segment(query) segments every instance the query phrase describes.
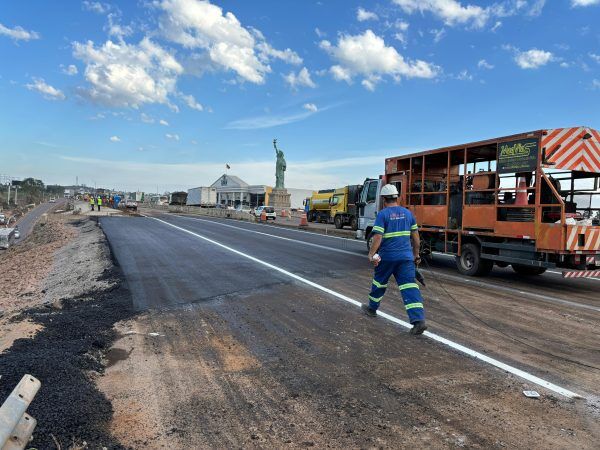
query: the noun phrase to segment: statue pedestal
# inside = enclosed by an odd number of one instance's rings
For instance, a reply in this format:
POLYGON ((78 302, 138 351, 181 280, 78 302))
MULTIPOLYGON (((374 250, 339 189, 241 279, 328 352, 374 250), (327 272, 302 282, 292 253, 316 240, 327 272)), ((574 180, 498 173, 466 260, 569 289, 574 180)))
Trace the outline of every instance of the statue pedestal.
POLYGON ((273 207, 277 209, 289 209, 291 206, 290 198, 292 194, 289 194, 285 188, 273 188, 271 193, 269 195, 269 200, 268 205, 273 207))

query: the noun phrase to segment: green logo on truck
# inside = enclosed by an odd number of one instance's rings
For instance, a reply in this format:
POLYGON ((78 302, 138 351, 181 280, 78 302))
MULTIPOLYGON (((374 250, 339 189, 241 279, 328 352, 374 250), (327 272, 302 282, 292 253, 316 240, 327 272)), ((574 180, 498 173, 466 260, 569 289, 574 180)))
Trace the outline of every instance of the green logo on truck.
POLYGON ((537 166, 538 152, 538 139, 523 139, 523 140, 507 142, 499 144, 498 153, 498 172, 502 173, 523 172, 535 170, 537 166))

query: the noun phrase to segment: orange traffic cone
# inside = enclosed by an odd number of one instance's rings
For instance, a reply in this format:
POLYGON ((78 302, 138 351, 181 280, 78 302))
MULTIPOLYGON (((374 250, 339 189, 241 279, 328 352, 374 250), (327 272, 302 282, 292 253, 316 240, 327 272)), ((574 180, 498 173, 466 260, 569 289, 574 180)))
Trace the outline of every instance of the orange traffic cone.
POLYGON ((260 221, 262 222, 266 222, 267 220, 266 212, 263 210, 261 213, 260 217, 260 221))
POLYGON ((283 218, 287 217, 287 211, 284 209, 282 209, 281 212, 281 217, 285 217, 283 218))
POLYGON ((299 228, 304 228, 308 227, 307 216, 305 212, 303 212, 301 218, 299 226, 299 228))
POLYGON ((516 198, 514 204, 520 206, 528 206, 528 194, 526 182, 524 177, 520 177, 518 182, 518 186, 516 192, 516 198))

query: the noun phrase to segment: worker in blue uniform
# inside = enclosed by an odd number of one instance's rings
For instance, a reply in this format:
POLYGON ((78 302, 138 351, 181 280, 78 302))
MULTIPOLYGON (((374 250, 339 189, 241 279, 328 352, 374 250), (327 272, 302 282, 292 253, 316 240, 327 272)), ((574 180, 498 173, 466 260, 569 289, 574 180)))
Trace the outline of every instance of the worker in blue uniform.
POLYGON ((412 213, 407 209, 398 205, 398 191, 394 185, 389 184, 382 187, 380 194, 384 201, 384 207, 378 214, 372 231, 374 235, 368 257, 375 267, 373 279, 368 304, 363 304, 362 309, 368 316, 375 317, 387 287, 389 278, 393 275, 398 285, 411 326, 410 334, 420 335, 427 329, 423 302, 419 288, 415 281, 415 267, 420 261, 419 251, 420 241, 416 221, 412 213))

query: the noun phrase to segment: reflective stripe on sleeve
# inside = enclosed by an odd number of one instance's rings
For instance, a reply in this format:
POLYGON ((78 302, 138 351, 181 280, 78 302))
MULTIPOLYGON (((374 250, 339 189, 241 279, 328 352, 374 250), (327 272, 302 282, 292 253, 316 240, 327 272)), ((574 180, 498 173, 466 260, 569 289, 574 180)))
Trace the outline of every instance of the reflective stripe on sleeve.
POLYGON ((381 232, 379 233, 384 233, 385 231, 383 227, 375 226, 372 229, 372 231, 381 232))
POLYGON ((399 286, 399 289, 402 290, 413 288, 419 289, 419 286, 415 283, 407 283, 399 286))
POLYGON ((416 224, 411 226, 411 230, 416 230, 418 229, 418 225, 416 224))

